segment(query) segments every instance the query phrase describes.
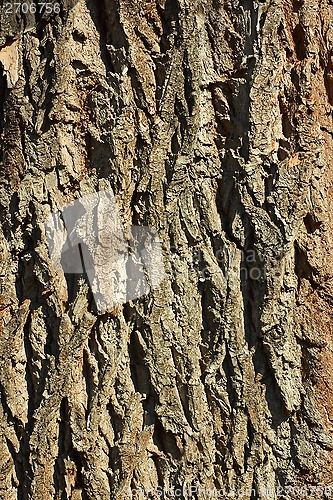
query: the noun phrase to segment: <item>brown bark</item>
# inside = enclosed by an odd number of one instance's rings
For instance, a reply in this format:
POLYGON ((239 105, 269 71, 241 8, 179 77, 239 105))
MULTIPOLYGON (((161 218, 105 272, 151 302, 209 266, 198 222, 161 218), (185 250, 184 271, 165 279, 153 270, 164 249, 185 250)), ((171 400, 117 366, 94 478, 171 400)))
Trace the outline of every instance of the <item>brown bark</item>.
POLYGON ((1 6, 0 56, 1 160, 0 168, 1 394, 0 496, 7 499, 132 498, 131 489, 159 492, 183 488, 182 498, 189 498, 188 487, 202 490, 191 498, 209 499, 214 488, 246 498, 278 498, 279 491, 300 498, 299 487, 306 487, 307 498, 324 498, 333 488, 332 305, 333 275, 332 242, 333 227, 332 206, 333 12, 329 0, 252 2, 248 0, 109 0, 69 2, 63 1, 60 13, 38 18, 23 15, 7 18, 1 6), (50 213, 80 197, 112 187, 125 225, 150 225, 158 232, 163 248, 165 275, 162 285, 145 296, 98 315, 86 276, 65 275, 53 268, 47 249, 44 224, 50 213))

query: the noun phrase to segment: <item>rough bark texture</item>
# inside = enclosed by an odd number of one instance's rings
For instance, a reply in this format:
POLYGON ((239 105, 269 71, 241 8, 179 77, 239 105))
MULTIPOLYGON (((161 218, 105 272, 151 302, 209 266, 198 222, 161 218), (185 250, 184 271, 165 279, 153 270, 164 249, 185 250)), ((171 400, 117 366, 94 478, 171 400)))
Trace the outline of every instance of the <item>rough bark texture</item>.
POLYGON ((317 486, 306 498, 325 498, 321 485, 333 484, 333 347, 332 322, 333 263, 332 252, 333 220, 332 162, 333 158, 333 7, 329 0, 276 0, 256 2, 245 0, 81 0, 74 4, 64 0, 60 14, 37 20, 20 14, 9 19, 1 6, 0 58, 1 156, 0 211, 1 334, 0 338, 1 388, 0 498, 10 499, 132 499, 129 488, 155 491, 193 485, 205 490, 191 498, 210 499, 208 490, 224 488, 226 492, 254 489, 253 498, 268 498, 265 489, 273 489, 269 498, 278 498, 278 486, 317 486), (47 251, 44 223, 51 212, 82 196, 112 187, 125 225, 151 225, 158 233, 163 244, 165 277, 159 288, 142 298, 98 316, 86 276, 65 275, 53 269, 47 251))

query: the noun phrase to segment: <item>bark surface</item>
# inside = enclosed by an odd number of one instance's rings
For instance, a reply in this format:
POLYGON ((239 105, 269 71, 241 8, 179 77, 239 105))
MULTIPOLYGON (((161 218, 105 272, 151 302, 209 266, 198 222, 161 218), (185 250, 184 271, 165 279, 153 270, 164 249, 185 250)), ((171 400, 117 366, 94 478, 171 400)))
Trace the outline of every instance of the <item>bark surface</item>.
POLYGON ((329 0, 254 0, 80 0, 76 3, 62 0, 60 14, 7 16, 2 3, 0 39, 0 118, 1 122, 0 169, 0 317, 0 401, 0 497, 6 499, 132 499, 131 489, 152 491, 150 498, 158 498, 157 489, 183 488, 182 498, 191 498, 186 487, 201 488, 192 498, 211 499, 210 489, 244 493, 243 498, 278 498, 278 487, 306 487, 310 499, 326 498, 322 488, 333 484, 333 351, 332 321, 333 263, 332 255, 333 65, 333 7, 329 0), (145 296, 98 315, 86 275, 65 275, 53 267, 48 254, 44 224, 51 212, 85 195, 113 188, 124 225, 148 225, 156 230, 162 242, 165 274, 162 284, 145 296))

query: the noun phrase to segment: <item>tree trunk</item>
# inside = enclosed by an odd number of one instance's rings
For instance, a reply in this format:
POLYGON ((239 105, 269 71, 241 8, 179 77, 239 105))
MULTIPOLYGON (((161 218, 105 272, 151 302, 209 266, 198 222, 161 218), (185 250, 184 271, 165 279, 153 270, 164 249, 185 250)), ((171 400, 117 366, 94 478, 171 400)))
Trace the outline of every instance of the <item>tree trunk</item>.
POLYGON ((332 314, 333 272, 332 244, 333 76, 333 10, 329 0, 260 0, 91 0, 61 1, 60 12, 42 13, 6 13, 6 3, 1 7, 0 56, 1 157, 0 208, 1 405, 0 496, 5 499, 123 499, 168 497, 210 499, 231 493, 240 498, 301 498, 319 499, 333 497, 333 359, 332 314), (54 267, 48 251, 45 223, 51 213, 81 197, 112 188, 124 226, 151 226, 158 234, 163 251, 164 273, 162 284, 141 297, 99 313, 86 274, 67 274, 54 267))

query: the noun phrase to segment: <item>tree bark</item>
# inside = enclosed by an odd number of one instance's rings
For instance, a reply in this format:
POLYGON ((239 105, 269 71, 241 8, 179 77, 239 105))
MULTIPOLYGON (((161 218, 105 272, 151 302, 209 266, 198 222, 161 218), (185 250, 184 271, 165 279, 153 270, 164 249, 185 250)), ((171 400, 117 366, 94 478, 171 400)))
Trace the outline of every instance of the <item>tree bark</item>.
POLYGON ((260 0, 98 0, 61 1, 60 13, 8 16, 1 6, 0 61, 1 155, 0 159, 1 389, 0 497, 7 499, 120 499, 161 497, 173 493, 180 498, 223 498, 222 492, 241 498, 299 498, 301 486, 310 499, 333 497, 333 371, 332 302, 333 280, 332 238, 333 80, 333 9, 329 0, 260 0), (86 275, 66 275, 52 266, 46 242, 45 222, 52 212, 80 197, 112 188, 125 226, 152 226, 162 243, 165 274, 161 285, 144 296, 99 315, 86 275))

